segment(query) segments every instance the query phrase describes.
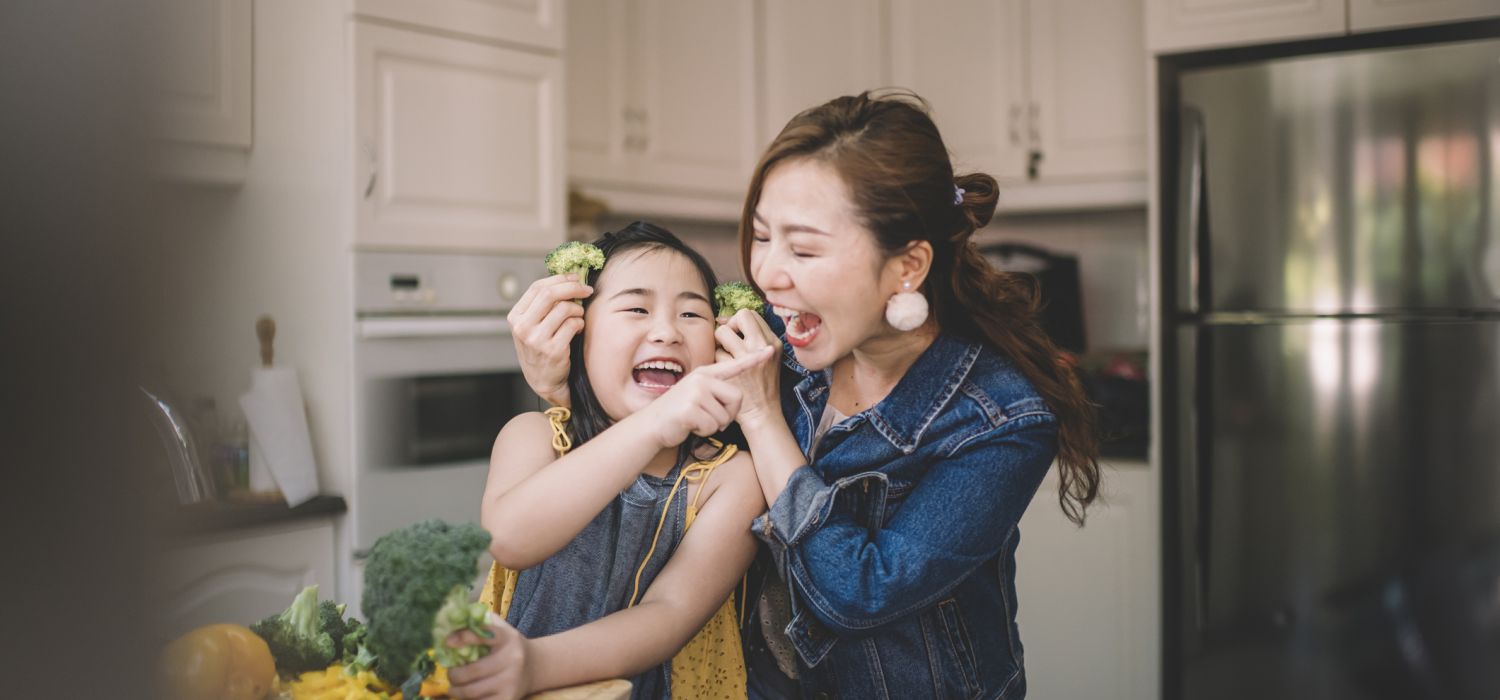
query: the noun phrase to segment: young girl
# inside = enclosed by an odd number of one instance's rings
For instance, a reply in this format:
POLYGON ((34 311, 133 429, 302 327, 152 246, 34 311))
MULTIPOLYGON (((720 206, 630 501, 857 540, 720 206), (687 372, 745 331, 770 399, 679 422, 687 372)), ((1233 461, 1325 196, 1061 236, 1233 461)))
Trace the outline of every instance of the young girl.
POLYGON ((491 652, 478 662, 449 670, 454 698, 511 698, 537 690, 608 678, 631 678, 635 698, 744 696, 744 670, 738 638, 738 610, 729 603, 756 551, 750 522, 766 508, 749 455, 710 437, 725 429, 738 413, 739 394, 728 379, 769 359, 772 351, 715 365, 714 274, 705 260, 664 229, 638 222, 597 242, 607 260, 582 308, 587 330, 572 340, 568 383, 572 407, 518 416, 506 425, 495 441, 481 519, 494 538, 491 549, 497 564, 493 605, 508 623, 492 627, 491 652))

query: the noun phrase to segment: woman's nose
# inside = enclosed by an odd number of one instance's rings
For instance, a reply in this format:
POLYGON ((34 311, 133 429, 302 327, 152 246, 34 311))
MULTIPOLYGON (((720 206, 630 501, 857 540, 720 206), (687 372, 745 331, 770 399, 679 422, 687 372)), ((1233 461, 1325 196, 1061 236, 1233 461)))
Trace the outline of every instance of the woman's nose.
POLYGON ((791 280, 782 261, 783 255, 773 248, 758 255, 752 261, 752 276, 760 287, 764 290, 783 290, 791 286, 791 280))

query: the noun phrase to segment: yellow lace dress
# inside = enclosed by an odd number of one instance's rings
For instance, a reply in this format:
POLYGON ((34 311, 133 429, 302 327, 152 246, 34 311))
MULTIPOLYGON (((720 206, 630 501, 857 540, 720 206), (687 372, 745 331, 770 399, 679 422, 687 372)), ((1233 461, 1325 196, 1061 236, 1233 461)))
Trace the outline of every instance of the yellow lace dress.
MULTIPOLYGON (((680 700, 699 700, 742 699, 746 697, 746 671, 739 634, 739 624, 744 602, 737 603, 735 594, 731 594, 705 625, 671 660, 670 684, 672 698, 680 700)), ((680 472, 664 504, 656 535, 658 539, 672 501, 683 483, 699 486, 687 508, 685 526, 690 528, 696 516, 702 489, 712 471, 736 454, 735 445, 723 446, 714 458, 685 466, 680 472)), ((479 598, 503 618, 508 615, 519 573, 495 564, 479 598)), ((554 450, 560 455, 566 453, 572 445, 565 426, 570 416, 566 408, 551 408, 546 413, 552 424, 554 450)), ((637 604, 640 598, 639 579, 657 544, 656 538, 637 572, 629 607, 637 604)), ((738 596, 743 598, 743 586, 738 596)))

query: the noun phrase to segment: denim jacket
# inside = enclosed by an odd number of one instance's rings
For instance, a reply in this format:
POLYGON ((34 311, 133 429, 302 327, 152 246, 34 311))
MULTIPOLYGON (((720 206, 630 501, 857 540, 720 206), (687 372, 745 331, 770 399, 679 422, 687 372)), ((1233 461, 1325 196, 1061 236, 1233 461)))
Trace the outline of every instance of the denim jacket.
MULTIPOLYGON (((1056 419, 1031 384, 1010 361, 983 345, 940 334, 883 401, 830 428, 807 465, 797 469, 767 513, 753 524, 791 593, 791 621, 786 631, 798 655, 800 690, 809 698, 1024 698, 1023 652, 1016 623, 1015 564, 1019 520, 1057 454, 1056 419)), ((805 454, 828 399, 829 373, 806 371, 787 352, 785 378, 797 382, 789 392, 783 387, 783 411, 805 454)))

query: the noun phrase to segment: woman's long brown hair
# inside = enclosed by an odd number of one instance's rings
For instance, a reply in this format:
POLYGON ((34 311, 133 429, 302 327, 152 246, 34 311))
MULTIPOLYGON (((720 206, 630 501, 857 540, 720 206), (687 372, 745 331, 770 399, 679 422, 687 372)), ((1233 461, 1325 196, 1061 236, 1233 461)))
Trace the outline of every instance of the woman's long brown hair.
POLYGON ((935 254, 923 289, 942 331, 986 343, 1011 360, 1034 386, 1059 421, 1058 447, 1059 505, 1070 520, 1082 526, 1087 508, 1098 496, 1100 481, 1095 409, 1084 394, 1079 379, 1039 323, 1039 298, 1034 280, 1028 275, 998 271, 982 256, 970 238, 992 218, 998 198, 996 179, 982 172, 955 176, 948 152, 923 100, 912 92, 896 91, 840 97, 794 116, 768 148, 753 173, 740 224, 741 262, 748 275, 754 216, 767 172, 783 161, 807 158, 826 163, 841 175, 863 226, 872 232, 887 255, 894 255, 918 240, 930 242, 935 254), (955 205, 955 186, 965 191, 955 205))

